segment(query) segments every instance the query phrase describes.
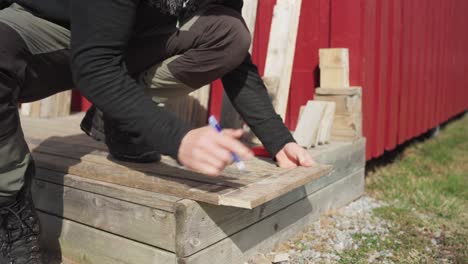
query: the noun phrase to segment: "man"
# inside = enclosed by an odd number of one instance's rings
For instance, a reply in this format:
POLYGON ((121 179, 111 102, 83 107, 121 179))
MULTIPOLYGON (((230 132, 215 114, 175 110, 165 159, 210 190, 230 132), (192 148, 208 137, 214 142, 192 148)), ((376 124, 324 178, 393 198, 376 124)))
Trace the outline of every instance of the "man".
POLYGON ((40 226, 30 194, 31 179, 34 174, 34 164, 23 136, 18 117, 17 103, 37 100, 67 89, 78 88, 95 106, 87 114, 82 123, 83 131, 99 140, 104 140, 114 158, 142 162, 158 161, 160 154, 169 155, 189 169, 215 177, 232 162, 231 153, 236 153, 244 160, 253 156, 250 150, 239 142, 242 130, 225 130, 221 135, 209 127, 192 129, 161 107, 168 100, 194 90, 222 77, 226 92, 233 104, 281 167, 312 166, 313 162, 309 154, 298 145, 273 109, 264 85, 248 53, 250 35, 241 16, 242 0, 40 0, 0 0, 4 8, 0 14, 0 263, 42 263, 38 241, 40 226))

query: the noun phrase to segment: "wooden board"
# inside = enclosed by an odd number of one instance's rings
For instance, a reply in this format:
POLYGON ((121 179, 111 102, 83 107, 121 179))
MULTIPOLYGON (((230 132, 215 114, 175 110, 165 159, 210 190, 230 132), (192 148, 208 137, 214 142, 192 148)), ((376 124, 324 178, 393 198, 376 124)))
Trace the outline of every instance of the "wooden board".
POLYGON ((327 102, 324 111, 319 129, 317 138, 318 140, 318 144, 324 144, 329 142, 330 141, 332 125, 333 125, 335 112, 336 110, 336 106, 335 102, 327 102))
MULTIPOLYGON (((316 180, 325 175, 331 170, 330 166, 318 165, 312 168, 280 169, 271 161, 258 159, 246 162, 247 170, 243 172, 238 171, 234 166, 227 167, 222 176, 214 178, 191 172, 178 165, 175 161, 165 156, 160 163, 140 164, 112 160, 105 150, 93 147, 91 143, 83 144, 77 142, 93 141, 84 135, 54 136, 48 137, 35 138, 35 129, 25 129, 26 139, 32 151, 38 167, 54 171, 71 174, 91 179, 148 191, 220 205, 232 206, 251 209, 307 183, 316 180), (74 142, 70 142, 68 138, 72 138, 74 142)), ((68 123, 52 122, 48 125, 47 131, 54 131, 53 126, 72 126, 80 120, 66 119, 68 123)), ((27 118, 22 122, 27 123, 27 118)))
POLYGON ((362 139, 353 143, 337 142, 333 142, 326 146, 321 146, 309 150, 316 161, 327 164, 333 164, 333 171, 329 174, 268 202, 252 210, 230 207, 222 207, 210 204, 200 203, 185 199, 177 202, 176 219, 177 219, 176 250, 178 256, 189 256, 234 234, 252 225, 294 203, 314 193, 323 188, 349 176, 364 168, 365 164, 365 140, 362 139))
POLYGON ((314 101, 310 100, 307 104, 304 110, 301 115, 295 132, 294 133, 294 137, 298 144, 306 148, 309 148, 316 145, 318 142, 318 137, 319 129, 321 122, 327 103, 325 102, 314 101))
POLYGON ((333 183, 322 189, 286 207, 272 215, 234 234, 203 250, 183 259, 182 263, 191 264, 205 264, 208 259, 213 263, 219 263, 242 264, 247 262, 249 258, 260 252, 266 253, 273 249, 278 242, 285 241, 295 236, 317 220, 321 214, 329 210, 338 208, 361 196, 364 190, 364 168, 338 181, 333 183))
POLYGON ((176 255, 170 252, 143 244, 112 234, 102 231, 68 220, 59 218, 50 214, 39 212, 43 230, 42 229, 41 243, 43 248, 51 254, 61 254, 68 260, 67 263, 94 264, 130 264, 153 263, 176 264, 176 255))
POLYGON ((285 120, 293 67, 296 44, 302 0, 277 0, 273 16, 266 61, 264 76, 270 78, 279 78, 279 85, 277 89, 273 90, 269 90, 269 94, 272 96, 273 104, 277 113, 285 120))
POLYGON ((171 251, 175 251, 175 219, 174 214, 165 211, 144 206, 81 190, 40 180, 35 180, 32 186, 33 196, 36 208, 47 213, 69 219, 102 230, 128 238, 137 241, 171 251), (158 228, 149 228, 152 226, 158 226, 158 228))

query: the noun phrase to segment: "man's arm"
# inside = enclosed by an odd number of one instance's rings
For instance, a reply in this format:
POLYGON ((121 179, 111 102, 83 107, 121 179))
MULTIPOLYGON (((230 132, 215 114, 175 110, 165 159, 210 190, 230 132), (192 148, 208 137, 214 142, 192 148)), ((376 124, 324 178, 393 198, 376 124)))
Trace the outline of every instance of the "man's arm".
POLYGON ((277 162, 280 167, 287 168, 292 168, 296 166, 312 166, 314 163, 312 158, 308 152, 297 144, 279 115, 275 112, 265 86, 258 72, 257 68, 253 63, 249 54, 240 66, 233 71, 223 77, 223 82, 225 90, 233 105, 253 131, 260 139, 269 153, 277 162))
POLYGON ((180 121, 172 114, 156 106, 149 97, 144 95, 144 88, 131 78, 127 70, 124 60, 124 54, 132 33, 137 7, 139 0, 71 0, 71 28, 72 36, 71 45, 72 59, 71 64, 74 80, 77 87, 89 100, 105 113, 114 119, 120 121, 122 130, 134 135, 138 135, 139 141, 149 144, 161 153, 177 158, 178 150, 182 139, 190 128, 180 121))
POLYGON ((242 159, 248 159, 253 157, 251 151, 237 140, 243 132, 228 130, 219 135, 213 128, 205 127, 191 130, 172 114, 156 106, 149 97, 144 95, 144 88, 131 78, 127 70, 124 60, 124 54, 133 29, 137 6, 140 1, 134 0, 72 0, 71 8, 72 52, 72 70, 75 82, 82 93, 104 112, 120 122, 122 130, 138 136, 140 142, 151 145, 155 149, 178 160, 189 169, 212 176, 218 176, 225 167, 232 162, 231 151, 239 154, 242 159))
POLYGON ((258 72, 257 67, 252 63, 250 53, 240 66, 222 78, 223 84, 227 95, 235 108, 257 136, 262 142, 269 153, 273 158, 287 143, 296 142, 283 122, 280 116, 275 112, 265 86, 258 72))

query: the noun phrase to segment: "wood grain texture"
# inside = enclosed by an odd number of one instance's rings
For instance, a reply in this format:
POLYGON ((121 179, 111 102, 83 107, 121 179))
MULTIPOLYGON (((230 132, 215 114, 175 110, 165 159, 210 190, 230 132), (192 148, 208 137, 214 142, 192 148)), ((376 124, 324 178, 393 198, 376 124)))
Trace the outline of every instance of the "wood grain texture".
POLYGON ((315 95, 314 100, 333 102, 336 104, 336 114, 338 115, 349 114, 361 113, 362 111, 362 100, 361 95, 358 94, 354 95, 315 95))
POLYGON ((234 165, 226 168, 222 176, 213 178, 186 170, 170 158, 164 157, 157 163, 141 164, 117 161, 112 159, 104 149, 102 144, 95 142, 84 135, 76 135, 76 130, 61 128, 66 124, 71 124, 79 120, 75 118, 67 122, 59 121, 43 122, 47 124, 36 124, 28 128, 29 120, 24 119, 26 137, 38 167, 66 174, 71 174, 90 179, 147 191, 153 192, 220 205, 220 204, 244 207, 250 209, 328 173, 329 167, 321 166, 314 169, 299 168, 291 170, 280 169, 271 161, 256 159, 246 162, 247 170, 241 172, 236 169, 234 165), (51 137, 47 137, 47 130, 36 138, 34 126, 48 126, 51 137), (53 136, 55 131, 61 131, 61 136, 53 136), (265 187, 269 188, 268 192, 263 191, 265 187))
POLYGON ((252 209, 260 205, 308 183, 321 177, 328 174, 331 170, 331 166, 321 165, 319 164, 311 168, 300 167, 282 174, 276 174, 235 190, 226 193, 220 196, 219 205, 232 206, 236 207, 252 209))
POLYGON ((319 49, 319 67, 322 68, 345 68, 349 70, 349 50, 346 48, 328 48, 324 49, 319 49))
POLYGON ((167 212, 101 195, 47 182, 40 180, 35 180, 32 186, 33 197, 35 202, 36 208, 44 212, 77 222, 124 237, 143 243, 171 251, 175 251, 175 219, 174 214, 167 212))
POLYGON ((353 143, 343 142, 333 142, 328 145, 315 148, 309 150, 313 157, 319 162, 333 166, 333 171, 327 175, 307 184, 302 188, 298 188, 255 208, 253 210, 200 203, 185 199, 176 203, 177 232, 176 239, 177 242, 176 251, 179 256, 189 256, 269 216, 291 204, 323 188, 350 175, 363 168, 365 163, 365 140, 362 139, 353 143))
POLYGON ((211 263, 219 263, 242 264, 255 254, 268 252, 279 242, 284 241, 296 235, 303 230, 310 224, 317 220, 322 213, 328 210, 338 208, 361 196, 364 190, 364 168, 351 175, 347 176, 341 180, 333 183, 322 189, 286 207, 274 214, 232 235, 209 247, 190 256, 186 257, 178 261, 187 264, 204 264, 209 259, 211 263))
POLYGON ((275 5, 271 28, 269 45, 268 46, 266 64, 264 74, 265 77, 274 77, 279 78, 279 85, 277 90, 269 91, 273 98, 273 104, 277 113, 285 120, 293 67, 296 44, 302 0, 278 0, 275 5))
POLYGON ((181 200, 181 198, 173 196, 137 189, 115 184, 90 179, 70 174, 66 174, 45 169, 37 168, 36 173, 36 178, 43 181, 74 188, 80 190, 108 197, 111 197, 115 199, 149 207, 167 212, 175 212, 174 206, 177 201, 181 200))
POLYGON ((336 105, 335 102, 327 102, 323 113, 322 118, 319 129, 317 139, 317 144, 315 145, 321 144, 325 144, 330 142, 331 132, 332 126, 334 121, 334 117, 336 109, 336 105))
POLYGON ((162 263, 166 264, 176 263, 176 257, 173 253, 136 242, 65 219, 61 219, 46 213, 39 212, 43 230, 41 240, 42 247, 49 252, 53 254, 58 253, 64 256, 68 261, 83 264, 129 264, 152 263, 157 264, 162 263))
POLYGON ((297 126, 295 131, 293 135, 298 144, 305 148, 309 148, 316 145, 318 142, 319 127, 321 126, 321 123, 326 106, 326 102, 314 101, 310 100, 307 104, 301 115, 297 126))

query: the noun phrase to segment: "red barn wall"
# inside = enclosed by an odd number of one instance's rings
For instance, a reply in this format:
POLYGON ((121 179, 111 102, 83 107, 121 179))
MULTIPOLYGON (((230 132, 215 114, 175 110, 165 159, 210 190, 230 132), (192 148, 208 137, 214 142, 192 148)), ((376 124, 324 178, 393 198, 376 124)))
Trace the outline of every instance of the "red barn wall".
MULTIPOLYGON (((318 48, 345 47, 350 49, 350 85, 363 87, 363 124, 364 134, 367 139, 367 159, 374 158, 446 121, 452 117, 468 109, 468 30, 468 1, 464 0, 388 0, 303 0, 296 50, 286 123, 291 130, 296 127, 299 108, 313 97, 315 87, 319 86, 318 57, 318 48)), ((262 73, 264 67, 273 7, 277 0, 260 0, 259 6, 253 57, 262 73)), ((212 105, 220 104, 219 95, 212 98, 212 105)), ((214 88, 223 89, 219 86, 214 88)))

